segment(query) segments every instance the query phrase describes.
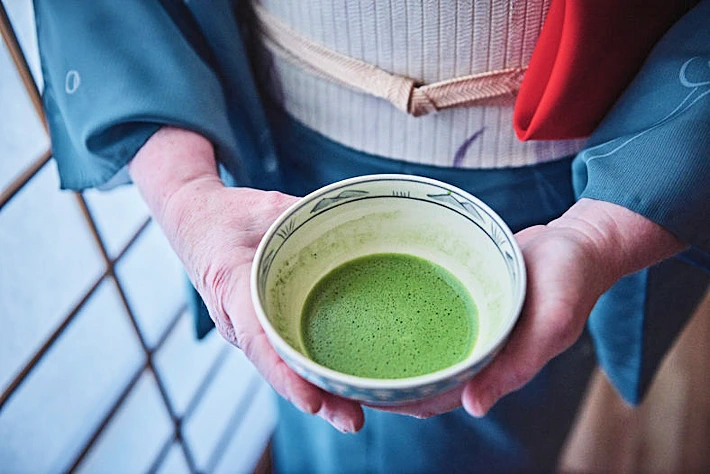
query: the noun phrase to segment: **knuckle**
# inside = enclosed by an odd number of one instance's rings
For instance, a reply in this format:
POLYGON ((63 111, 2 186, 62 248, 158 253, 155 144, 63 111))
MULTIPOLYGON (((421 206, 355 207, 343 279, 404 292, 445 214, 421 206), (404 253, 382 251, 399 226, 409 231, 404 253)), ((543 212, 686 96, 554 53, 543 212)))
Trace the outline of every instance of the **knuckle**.
POLYGON ((214 264, 208 264, 205 268, 197 282, 196 287, 209 309, 210 314, 217 327, 232 328, 232 323, 229 317, 226 303, 228 295, 232 292, 231 270, 225 266, 214 264))
POLYGON ((269 206, 278 206, 283 200, 283 194, 277 191, 265 191, 262 197, 264 203, 269 206))
POLYGON ((552 329, 552 340, 555 344, 554 345, 558 352, 562 351, 573 344, 578 339, 582 332, 583 328, 571 321, 567 321, 556 324, 552 329))
POLYGON ((223 297, 228 291, 231 271, 226 265, 212 262, 206 264, 200 273, 200 277, 198 283, 198 291, 214 295, 217 299, 223 299, 223 297))
POLYGON ((226 341, 235 346, 239 348, 240 346, 240 342, 235 330, 233 326, 226 315, 225 316, 213 315, 210 313, 212 315, 212 319, 218 332, 226 341))
POLYGON ((209 314, 219 334, 231 344, 239 348, 242 341, 238 334, 230 317, 226 302, 228 296, 231 292, 231 273, 226 267, 217 265, 208 265, 202 273, 202 277, 198 281, 196 287, 199 293, 202 297, 209 311, 209 314))

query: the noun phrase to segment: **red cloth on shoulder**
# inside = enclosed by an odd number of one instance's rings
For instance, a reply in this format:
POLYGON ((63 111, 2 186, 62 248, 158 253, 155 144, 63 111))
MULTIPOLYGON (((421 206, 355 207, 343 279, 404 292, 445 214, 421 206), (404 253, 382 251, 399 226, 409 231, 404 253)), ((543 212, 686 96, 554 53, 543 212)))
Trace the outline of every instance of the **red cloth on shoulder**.
POLYGON ((553 0, 516 100, 513 120, 516 133, 520 140, 543 140, 577 138, 589 136, 638 71, 655 43, 696 2, 671 0, 553 0))

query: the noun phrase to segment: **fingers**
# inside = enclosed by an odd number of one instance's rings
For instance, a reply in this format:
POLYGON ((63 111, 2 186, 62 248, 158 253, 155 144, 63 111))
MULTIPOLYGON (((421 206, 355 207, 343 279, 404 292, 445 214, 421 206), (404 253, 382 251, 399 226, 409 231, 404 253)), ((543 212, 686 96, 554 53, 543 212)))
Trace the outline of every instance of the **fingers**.
POLYGON ((454 410, 455 409, 461 407, 462 403, 461 398, 465 386, 460 386, 433 398, 394 407, 382 407, 374 406, 374 408, 382 411, 410 416, 421 419, 425 419, 454 410))
POLYGON ((343 433, 353 433, 358 431, 364 426, 364 414, 361 406, 356 402, 342 398, 324 391, 301 378, 274 352, 266 338, 263 334, 261 338, 269 348, 257 349, 258 355, 252 361, 258 369, 277 392, 302 411, 309 414, 316 414, 343 433), (262 370, 262 359, 267 366, 262 370))
MULTIPOLYGON (((283 361, 272 347, 259 323, 250 301, 237 300, 230 307, 241 307, 241 311, 231 311, 230 318, 236 321, 232 324, 239 329, 236 337, 244 353, 275 391, 303 412, 318 415, 342 432, 355 432, 361 429, 364 423, 364 416, 361 406, 356 402, 338 397, 324 391, 303 379, 297 374, 283 361)), ((243 279, 236 286, 248 284, 247 279, 243 279)), ((248 291, 242 290, 241 294, 249 295, 248 291)))
POLYGON ((531 289, 519 320, 504 347, 494 360, 470 381, 463 391, 462 402, 464 407, 472 416, 481 417, 503 396, 519 389, 533 378, 544 366, 547 362, 572 344, 580 335, 585 319, 576 317, 571 305, 566 304, 562 298, 549 298, 550 291, 543 291, 546 287, 542 286, 538 289, 535 282, 531 281, 531 289))
POLYGON ((243 345, 244 352, 257 369, 280 395, 305 413, 314 414, 320 411, 323 403, 322 393, 318 388, 307 382, 290 369, 272 348, 264 333, 258 335, 245 338, 243 345))
POLYGON ((520 388, 532 379, 548 361, 570 346, 580 335, 594 299, 588 296, 591 277, 585 277, 583 258, 564 240, 550 241, 544 226, 536 226, 515 234, 525 254, 528 277, 526 302, 517 324, 504 347, 491 363, 466 385, 462 398, 463 407, 473 416, 482 417, 503 396, 520 388))
POLYGON ((476 417, 483 417, 501 397, 518 389, 531 380, 544 364, 538 362, 539 354, 530 354, 529 350, 525 350, 525 339, 527 339, 521 331, 516 331, 508 343, 492 363, 485 368, 470 382, 466 385, 462 395, 462 404, 468 413, 476 417))
POLYGON ((275 352, 264 333, 254 334, 245 334, 241 340, 243 351, 276 392, 303 412, 310 414, 316 414, 342 432, 355 432, 361 429, 364 423, 364 416, 361 406, 356 402, 344 399, 328 393, 306 381, 293 371, 275 352))
MULTIPOLYGON (((296 202, 298 198, 275 192, 267 192, 244 188, 237 190, 228 190, 215 201, 218 209, 211 208, 219 218, 208 223, 216 228, 206 234, 214 237, 193 250, 185 260, 188 268, 193 268, 193 281, 207 303, 218 331, 230 343, 240 348, 275 391, 302 411, 320 416, 341 431, 352 432, 359 430, 364 424, 364 414, 359 404, 327 393, 298 376, 277 354, 268 340, 257 318, 251 301, 250 282, 251 265, 256 248, 269 226, 287 207, 296 202), (227 202, 235 203, 236 214, 222 212, 227 202), (197 260, 208 263, 198 266, 197 260)), ((194 224, 191 229, 205 229, 194 224)))
POLYGON ((365 419, 362 407, 357 403, 326 392, 322 392, 322 401, 321 408, 316 414, 344 433, 353 433, 358 431, 363 427, 365 419))
MULTIPOLYGON (((520 328, 514 331, 509 342, 491 364, 484 369, 470 382, 466 386, 463 392, 462 399, 463 406, 470 415, 477 417, 483 417, 497 401, 504 396, 519 389, 532 380, 548 361, 560 353, 572 343, 562 342, 549 334, 535 336, 535 330, 520 328)), ((569 340, 576 340, 581 332, 574 329, 576 336, 569 340)))

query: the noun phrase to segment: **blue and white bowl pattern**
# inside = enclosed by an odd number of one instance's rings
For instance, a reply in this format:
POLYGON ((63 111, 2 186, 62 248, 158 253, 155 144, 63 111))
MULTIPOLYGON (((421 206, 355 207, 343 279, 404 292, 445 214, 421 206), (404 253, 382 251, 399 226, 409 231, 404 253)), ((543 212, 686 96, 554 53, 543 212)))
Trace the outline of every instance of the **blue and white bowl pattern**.
POLYGON ((373 175, 349 179, 323 188, 307 196, 289 209, 278 219, 267 233, 257 251, 252 272, 252 296, 261 323, 270 341, 284 361, 306 380, 334 394, 374 405, 393 406, 431 397, 454 388, 470 379, 489 362, 504 344, 520 312, 524 298, 526 277, 523 257, 512 233, 499 216, 478 199, 453 186, 431 179, 406 175, 373 175), (434 204, 464 217, 477 227, 493 242, 505 265, 512 290, 509 320, 486 354, 432 374, 405 379, 385 380, 360 378, 339 373, 319 365, 307 358, 296 348, 292 347, 293 341, 278 332, 265 312, 263 303, 267 297, 267 284, 273 264, 288 241, 311 221, 324 214, 355 203, 366 204, 370 201, 383 199, 419 201, 434 204))

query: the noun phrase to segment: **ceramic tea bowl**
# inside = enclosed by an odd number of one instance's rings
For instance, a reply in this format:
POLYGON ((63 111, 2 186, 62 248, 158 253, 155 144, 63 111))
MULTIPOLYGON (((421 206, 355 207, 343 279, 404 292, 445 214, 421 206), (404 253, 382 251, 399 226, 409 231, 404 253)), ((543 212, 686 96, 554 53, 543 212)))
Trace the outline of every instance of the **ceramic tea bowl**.
POLYGON ((525 296, 526 276, 523 257, 512 233, 499 216, 477 198, 451 185, 423 177, 404 175, 369 175, 337 182, 313 192, 285 211, 272 225, 258 247, 252 268, 251 283, 252 299, 260 322, 269 340, 282 359, 302 377, 329 392, 375 406, 395 406, 432 397, 452 389, 469 380, 494 357, 504 344, 519 316, 525 296), (434 372, 406 378, 383 379, 358 377, 330 369, 311 360, 303 342, 301 321, 304 304, 310 291, 325 275, 343 264, 359 257, 383 253, 396 253, 416 256, 445 268, 461 282, 475 301, 478 313, 478 334, 469 355, 464 360, 434 372))

